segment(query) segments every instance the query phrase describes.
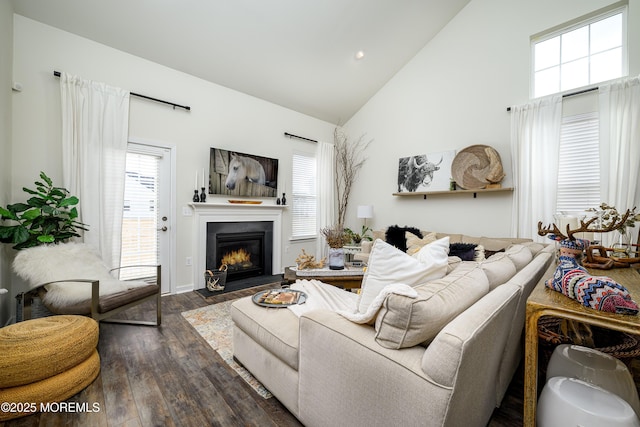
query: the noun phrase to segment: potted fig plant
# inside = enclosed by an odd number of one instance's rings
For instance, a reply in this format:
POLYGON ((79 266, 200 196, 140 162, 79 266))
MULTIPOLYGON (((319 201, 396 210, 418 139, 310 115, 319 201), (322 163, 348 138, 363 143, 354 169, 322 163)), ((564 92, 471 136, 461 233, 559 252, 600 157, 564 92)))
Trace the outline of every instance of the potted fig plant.
POLYGON ((19 250, 43 244, 56 243, 68 240, 73 237, 80 237, 79 230, 87 230, 86 225, 78 220, 78 212, 76 206, 79 201, 77 197, 70 195, 67 189, 54 186, 51 179, 44 172, 40 172, 40 181, 35 181, 35 190, 23 187, 23 191, 31 196, 26 202, 12 204, 0 208, 0 242, 12 244, 14 249, 19 250))

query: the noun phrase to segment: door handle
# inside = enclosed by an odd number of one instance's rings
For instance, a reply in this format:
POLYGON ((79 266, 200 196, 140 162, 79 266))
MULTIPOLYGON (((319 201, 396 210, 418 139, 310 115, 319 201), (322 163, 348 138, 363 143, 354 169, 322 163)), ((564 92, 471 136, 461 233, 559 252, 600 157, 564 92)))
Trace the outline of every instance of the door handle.
POLYGON ((157 230, 160 231, 166 232, 168 230, 167 226, 164 226, 160 228, 157 230))

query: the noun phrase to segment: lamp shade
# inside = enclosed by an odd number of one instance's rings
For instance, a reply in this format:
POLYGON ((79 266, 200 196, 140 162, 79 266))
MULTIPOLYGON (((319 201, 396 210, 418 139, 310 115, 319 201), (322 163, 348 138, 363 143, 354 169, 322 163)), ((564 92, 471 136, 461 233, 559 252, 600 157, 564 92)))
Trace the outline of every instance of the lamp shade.
POLYGON ((363 219, 369 219, 373 217, 373 206, 371 205, 359 205, 357 209, 357 217, 363 219))

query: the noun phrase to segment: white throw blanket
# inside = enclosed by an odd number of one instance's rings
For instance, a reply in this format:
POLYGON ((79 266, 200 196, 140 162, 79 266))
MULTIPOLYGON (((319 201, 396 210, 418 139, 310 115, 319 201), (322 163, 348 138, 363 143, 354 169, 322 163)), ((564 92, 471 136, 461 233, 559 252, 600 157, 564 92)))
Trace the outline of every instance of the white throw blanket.
POLYGON ((288 308, 298 317, 310 311, 318 309, 323 309, 333 311, 353 322, 362 324, 370 322, 375 318, 385 299, 390 294, 394 294, 403 295, 412 298, 417 298, 417 292, 411 287, 407 285, 398 283, 389 285, 383 288, 379 294, 375 297, 365 313, 359 313, 357 309, 358 303, 358 295, 354 293, 321 282, 316 280, 299 280, 291 285, 291 289, 298 290, 306 293, 307 299, 304 304, 289 306, 288 308))

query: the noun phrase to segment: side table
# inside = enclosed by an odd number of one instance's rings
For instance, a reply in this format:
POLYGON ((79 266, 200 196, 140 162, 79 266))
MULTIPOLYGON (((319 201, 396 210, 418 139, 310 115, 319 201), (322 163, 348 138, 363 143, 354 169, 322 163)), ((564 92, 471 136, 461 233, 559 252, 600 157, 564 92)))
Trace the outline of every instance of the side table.
POLYGON ((361 267, 346 267, 342 270, 332 270, 328 268, 298 270, 295 266, 285 268, 284 278, 290 283, 294 282, 298 279, 317 280, 345 289, 355 289, 360 288, 364 274, 364 269, 361 267))
MULTIPOLYGON (((538 388, 537 382, 538 360, 538 321, 541 316, 546 315, 578 321, 601 327, 637 335, 640 334, 640 316, 609 313, 585 307, 578 302, 558 292, 544 287, 544 281, 553 276, 556 267, 553 263, 545 273, 528 298, 526 306, 525 345, 524 400, 524 426, 535 427, 535 422, 538 388)), ((640 304, 640 274, 635 268, 620 268, 607 270, 588 269, 591 274, 599 276, 608 276, 626 287, 634 301, 640 304)))

